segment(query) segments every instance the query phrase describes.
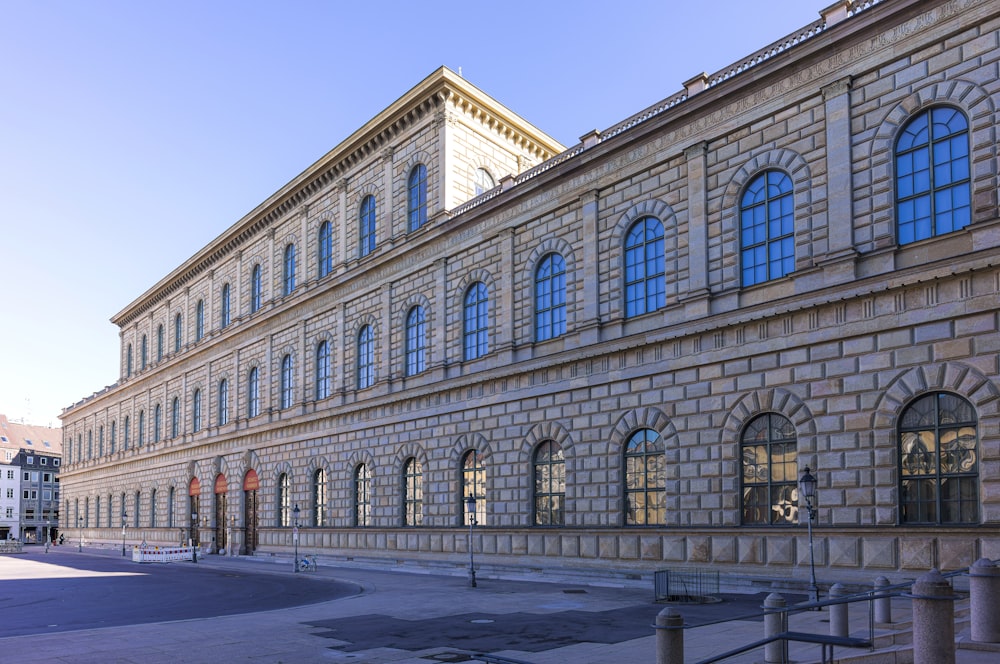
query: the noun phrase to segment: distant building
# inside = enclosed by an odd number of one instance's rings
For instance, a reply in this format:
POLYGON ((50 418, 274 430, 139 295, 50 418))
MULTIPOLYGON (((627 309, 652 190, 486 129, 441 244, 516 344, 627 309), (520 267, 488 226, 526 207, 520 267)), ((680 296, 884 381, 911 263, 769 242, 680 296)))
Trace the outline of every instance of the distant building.
POLYGON ((29 542, 43 543, 50 532, 55 532, 59 525, 59 470, 61 465, 62 429, 10 422, 5 415, 0 415, 0 538, 14 538, 29 542))
MULTIPOLYGON (((113 542, 124 520, 136 541, 174 543, 183 532, 215 550, 290 554, 299 524, 299 549, 339 559, 462 567, 468 551, 466 498, 475 497, 475 552, 483 565, 641 575, 663 567, 710 567, 745 578, 807 579, 810 554, 798 481, 808 467, 818 480, 815 555, 820 579, 861 580, 967 566, 981 557, 1000 558, 1000 230, 997 135, 1000 131, 1000 4, 994 0, 842 0, 823 9, 820 19, 711 75, 698 74, 662 101, 566 149, 451 70, 437 70, 112 317, 121 338, 119 382, 63 411, 66 451, 62 512, 88 528, 86 539, 113 542)), ((603 94, 600 79, 580 97, 603 94)))

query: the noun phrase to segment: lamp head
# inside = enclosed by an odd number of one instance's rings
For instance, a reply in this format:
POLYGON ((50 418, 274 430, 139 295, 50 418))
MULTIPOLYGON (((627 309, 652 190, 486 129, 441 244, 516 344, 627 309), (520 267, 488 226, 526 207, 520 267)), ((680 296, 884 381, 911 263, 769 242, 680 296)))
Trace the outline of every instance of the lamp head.
POLYGON ((465 499, 466 511, 471 514, 475 513, 476 505, 477 501, 473 494, 469 494, 465 499))
POLYGON ((807 465, 799 480, 799 489, 801 494, 805 499, 808 506, 812 506, 816 495, 817 479, 810 473, 810 469, 807 465))

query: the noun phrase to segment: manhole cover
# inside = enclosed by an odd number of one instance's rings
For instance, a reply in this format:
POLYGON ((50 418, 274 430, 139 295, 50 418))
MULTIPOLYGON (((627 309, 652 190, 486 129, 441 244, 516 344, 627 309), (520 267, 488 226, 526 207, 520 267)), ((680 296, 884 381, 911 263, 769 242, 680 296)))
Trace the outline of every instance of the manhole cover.
POLYGON ((441 662, 466 662, 472 659, 470 655, 462 653, 448 652, 421 657, 423 659, 441 662))
POLYGON ((487 624, 494 623, 495 621, 491 619, 475 619, 470 621, 470 623, 477 624, 487 624))

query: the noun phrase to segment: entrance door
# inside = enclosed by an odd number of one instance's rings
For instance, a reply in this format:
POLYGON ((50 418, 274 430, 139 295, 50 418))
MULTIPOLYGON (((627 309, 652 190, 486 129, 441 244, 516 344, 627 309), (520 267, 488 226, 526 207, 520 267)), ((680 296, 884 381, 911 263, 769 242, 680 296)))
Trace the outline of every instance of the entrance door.
POLYGON ((228 547, 226 524, 227 519, 226 512, 226 480, 224 475, 220 473, 216 478, 214 489, 215 497, 215 510, 214 533, 213 540, 215 543, 215 552, 217 553, 228 547))
POLYGON ((246 473, 243 486, 245 507, 244 512, 245 520, 244 524, 245 534, 243 555, 253 555, 258 546, 258 499, 259 481, 256 472, 252 469, 246 473))
MULTIPOLYGON (((200 546, 199 520, 201 518, 199 513, 200 503, 200 484, 198 478, 193 478, 189 486, 189 516, 190 538, 194 547, 200 546)), ((124 507, 123 509, 123 527, 124 525, 124 507)))

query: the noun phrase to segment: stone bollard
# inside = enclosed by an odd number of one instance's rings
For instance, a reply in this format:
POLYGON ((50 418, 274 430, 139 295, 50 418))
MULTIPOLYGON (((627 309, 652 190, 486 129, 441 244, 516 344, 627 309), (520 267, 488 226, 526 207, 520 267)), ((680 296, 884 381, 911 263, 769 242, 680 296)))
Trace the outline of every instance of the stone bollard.
POLYGON ((683 617, 675 608, 667 607, 660 611, 656 619, 657 664, 684 664, 684 646, 683 617))
MULTIPOLYGON (((764 619, 765 638, 772 637, 785 631, 785 621, 786 615, 783 609, 787 606, 783 596, 777 593, 771 593, 765 600, 763 606, 766 612, 764 619)), ((770 664, 780 664, 787 661, 788 653, 787 640, 779 640, 765 645, 765 663, 770 664)))
POLYGON ((954 593, 950 584, 936 568, 918 578, 912 587, 913 623, 913 664, 955 664, 956 659, 954 623, 954 593))
POLYGON ((890 585, 889 580, 883 576, 879 576, 875 581, 874 619, 876 623, 885 624, 889 624, 892 622, 891 609, 891 598, 887 594, 881 594, 877 591, 890 585))
MULTIPOLYGON (((830 635, 835 636, 847 637, 849 634, 848 603, 829 605, 830 635)), ((829 590, 829 599, 833 600, 844 596, 848 594, 846 589, 841 583, 835 583, 829 590)))
POLYGON ((969 570, 970 580, 970 605, 971 639, 976 642, 993 643, 1000 643, 1000 612, 997 607, 1000 606, 1000 567, 995 566, 987 557, 977 561, 969 570))

